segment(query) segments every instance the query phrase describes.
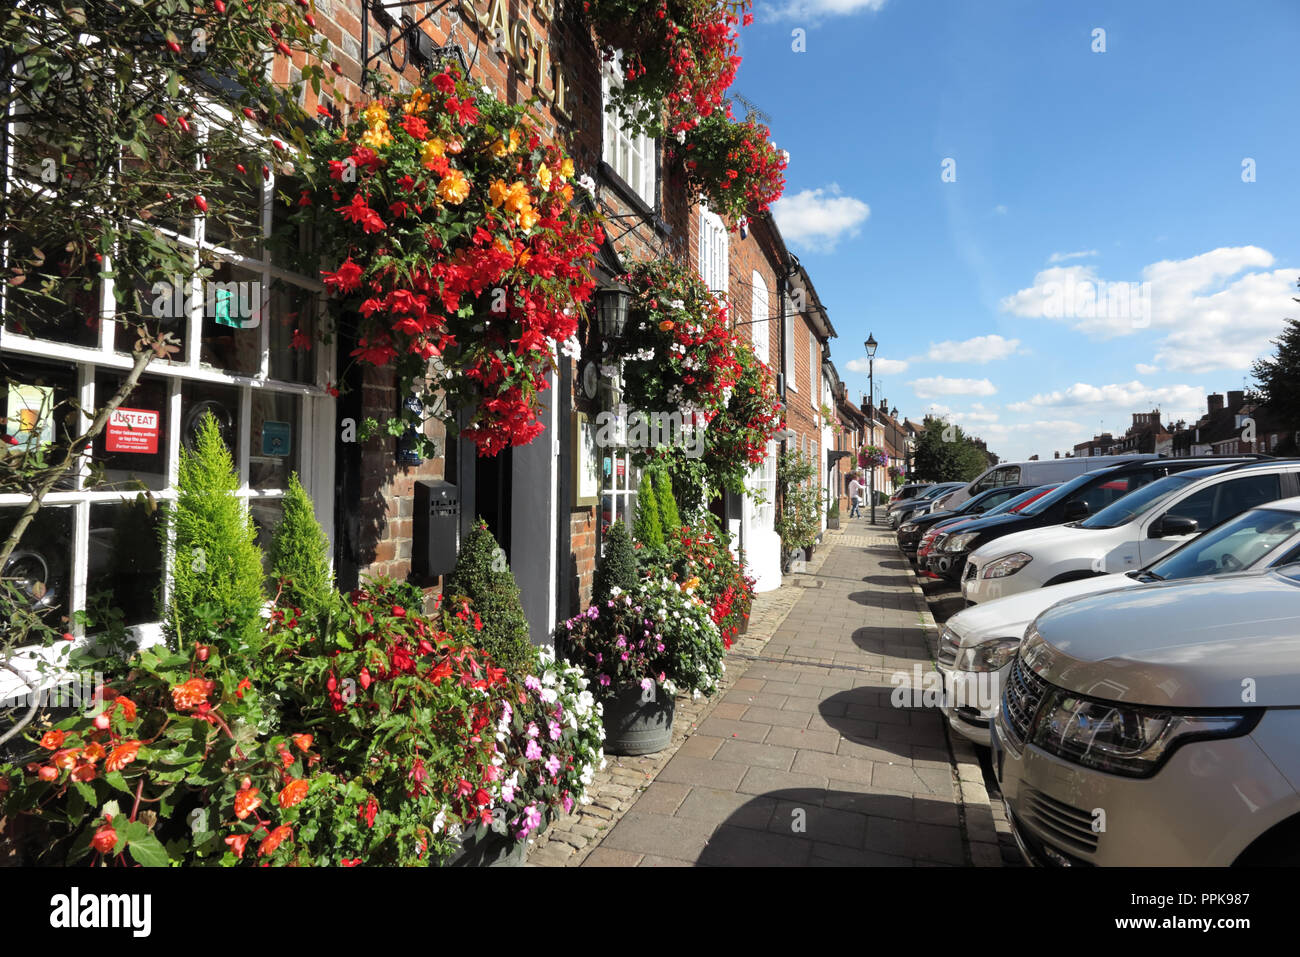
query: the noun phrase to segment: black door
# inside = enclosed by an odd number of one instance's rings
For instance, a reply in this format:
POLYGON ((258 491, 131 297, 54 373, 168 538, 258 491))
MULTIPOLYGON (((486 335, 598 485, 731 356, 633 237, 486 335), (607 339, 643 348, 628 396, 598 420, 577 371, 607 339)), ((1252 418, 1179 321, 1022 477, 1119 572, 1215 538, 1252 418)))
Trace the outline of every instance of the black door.
POLYGON ((507 561, 511 560, 512 449, 507 448, 492 458, 476 457, 474 464, 475 470, 475 500, 476 517, 481 517, 505 552, 507 561))

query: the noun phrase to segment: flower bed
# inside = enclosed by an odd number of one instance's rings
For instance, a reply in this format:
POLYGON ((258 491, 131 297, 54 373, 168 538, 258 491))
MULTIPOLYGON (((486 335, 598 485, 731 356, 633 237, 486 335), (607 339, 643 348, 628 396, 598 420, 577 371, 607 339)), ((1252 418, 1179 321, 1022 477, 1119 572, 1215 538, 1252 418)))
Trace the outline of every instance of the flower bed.
POLYGON ((533 440, 544 428, 537 419, 539 395, 554 364, 552 347, 575 336, 580 313, 595 287, 588 268, 603 235, 595 216, 574 205, 573 162, 557 145, 545 143, 525 107, 507 105, 453 72, 442 72, 407 94, 391 93, 366 107, 342 135, 321 132, 313 147, 323 175, 300 215, 314 223, 332 266, 321 273, 325 285, 342 298, 342 309, 360 313, 360 343, 352 355, 363 362, 397 368, 402 395, 422 386, 432 366, 436 371, 419 411, 406 410, 388 428, 398 434, 437 412, 454 432, 457 408, 474 410, 463 432, 484 456, 533 440), (447 394, 444 408, 432 394, 439 388, 447 394))

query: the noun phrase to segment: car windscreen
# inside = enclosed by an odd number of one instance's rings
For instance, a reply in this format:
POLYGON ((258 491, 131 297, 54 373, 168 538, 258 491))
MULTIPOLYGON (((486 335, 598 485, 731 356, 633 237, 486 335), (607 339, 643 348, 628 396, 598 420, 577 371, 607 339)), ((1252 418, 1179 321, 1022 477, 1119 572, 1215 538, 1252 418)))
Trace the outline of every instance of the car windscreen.
POLYGON ((932 499, 937 497, 945 492, 950 491, 958 486, 950 484, 940 484, 932 487, 919 497, 921 499, 932 499))
POLYGON ((988 516, 1007 513, 1019 505, 1030 500, 1037 490, 1031 489, 1022 492, 1003 502, 985 511, 982 516, 988 516))
POLYGON ((1152 509, 1160 506, 1194 480, 1190 475, 1176 474, 1151 482, 1120 498, 1079 523, 1081 527, 1094 529, 1118 527, 1127 523, 1152 509))
POLYGON ((1031 516, 1041 514, 1057 502, 1067 498, 1078 490, 1102 479, 1105 473, 1090 472, 1082 474, 1067 482, 1021 510, 1018 514, 1031 516))
POLYGON ((1168 580, 1216 574, 1240 570, 1253 564, 1300 532, 1300 512, 1276 509, 1252 509, 1189 541, 1150 565, 1139 577, 1147 576, 1161 580, 1168 580))

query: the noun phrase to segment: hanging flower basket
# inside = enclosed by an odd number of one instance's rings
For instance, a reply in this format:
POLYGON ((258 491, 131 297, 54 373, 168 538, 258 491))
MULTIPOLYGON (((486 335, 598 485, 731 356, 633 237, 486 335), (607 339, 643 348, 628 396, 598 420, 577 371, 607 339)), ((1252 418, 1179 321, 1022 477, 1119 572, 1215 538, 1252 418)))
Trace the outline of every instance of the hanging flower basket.
POLYGON ((575 203, 574 163, 558 146, 546 143, 525 107, 508 105, 451 71, 436 75, 406 94, 389 93, 367 106, 341 135, 322 131, 314 145, 317 164, 316 189, 302 198, 303 215, 314 224, 331 267, 321 273, 326 287, 339 296, 342 310, 359 314, 359 343, 352 356, 365 363, 397 369, 401 394, 422 390, 425 401, 388 427, 395 435, 414 425, 422 436, 422 420, 437 414, 454 433, 458 409, 473 410, 461 434, 475 442, 481 456, 532 441, 544 428, 538 420, 539 401, 557 342, 573 347, 579 319, 595 285, 588 270, 603 235, 596 216, 575 203))
POLYGON ((703 194, 711 210, 736 222, 752 208, 764 213, 783 194, 786 155, 771 143, 768 127, 751 120, 740 122, 732 119, 729 105, 725 114, 719 110, 705 118, 686 134, 682 143, 668 142, 669 157, 684 169, 689 190, 703 194))
POLYGON ((721 107, 726 89, 732 84, 739 63, 737 25, 751 23, 750 0, 732 3, 715 0, 584 0, 583 7, 609 62, 613 62, 616 50, 621 51, 622 83, 611 86, 610 98, 630 129, 657 137, 686 131, 721 107))
POLYGON ((884 466, 888 464, 888 458, 885 452, 878 447, 868 445, 864 447, 858 454, 858 461, 859 467, 866 468, 872 468, 884 466))

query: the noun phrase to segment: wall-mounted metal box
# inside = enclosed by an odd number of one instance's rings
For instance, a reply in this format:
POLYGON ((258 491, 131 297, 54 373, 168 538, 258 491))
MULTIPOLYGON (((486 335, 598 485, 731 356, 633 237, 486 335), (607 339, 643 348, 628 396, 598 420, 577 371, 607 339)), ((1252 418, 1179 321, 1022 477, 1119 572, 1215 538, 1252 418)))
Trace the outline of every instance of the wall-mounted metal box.
POLYGON ((459 549, 460 501, 459 488, 450 482, 433 480, 414 482, 414 507, 412 553, 412 566, 414 574, 431 577, 447 574, 454 569, 459 549))

